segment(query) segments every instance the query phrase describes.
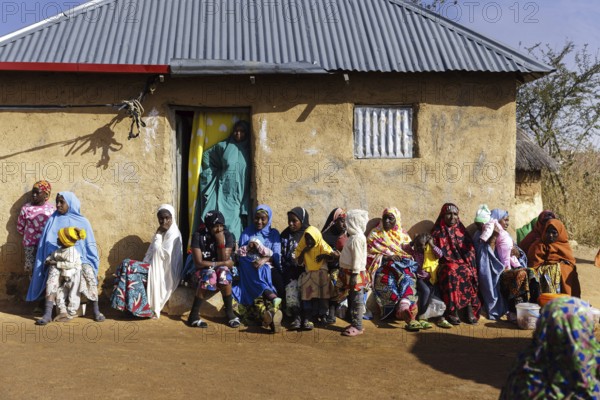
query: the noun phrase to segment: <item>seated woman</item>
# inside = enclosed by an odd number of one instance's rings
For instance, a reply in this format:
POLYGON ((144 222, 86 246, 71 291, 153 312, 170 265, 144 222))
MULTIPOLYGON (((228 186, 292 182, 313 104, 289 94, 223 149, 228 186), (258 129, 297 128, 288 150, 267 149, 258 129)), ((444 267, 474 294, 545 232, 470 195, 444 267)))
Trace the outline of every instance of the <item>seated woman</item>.
POLYGON ((367 239, 367 259, 368 271, 372 278, 374 293, 381 310, 381 316, 382 320, 393 314, 407 323, 407 329, 415 332, 422 328, 421 324, 415 319, 418 311, 417 301, 416 274, 418 266, 409 254, 411 238, 401 227, 400 214, 398 209, 391 207, 384 210, 381 221, 370 233, 367 239))
POLYGON ((262 204, 255 208, 253 224, 243 231, 239 242, 240 248, 249 244, 251 238, 258 238, 266 248, 273 252, 271 257, 263 257, 253 260, 248 257, 240 257, 238 266, 240 277, 239 283, 233 287, 233 296, 240 305, 240 310, 246 319, 253 319, 262 318, 263 326, 271 326, 274 331, 278 330, 282 315, 280 309, 281 299, 273 286, 271 268, 280 268, 281 246, 280 234, 277 230, 271 227, 272 221, 272 212, 269 206, 262 204))
POLYGON ((533 270, 527 268, 527 258, 524 251, 516 245, 507 230, 509 226, 509 215, 508 211, 500 209, 494 209, 491 213, 491 218, 498 221, 498 226, 497 230, 491 239, 490 244, 498 260, 503 265, 503 269, 500 279, 500 290, 501 294, 506 301, 509 313, 509 320, 516 321, 516 305, 523 302, 528 302, 530 297, 530 292, 529 281, 534 278, 533 270))
POLYGON ((122 262, 115 272, 116 280, 111 299, 111 307, 121 311, 127 310, 135 316, 145 318, 159 318, 162 309, 179 284, 183 266, 182 238, 175 220, 175 210, 171 205, 163 204, 158 208, 157 217, 159 226, 142 261, 126 259, 122 262))
MULTIPOLYGON (((56 210, 48 220, 46 224, 38 246, 32 277, 27 295, 27 301, 37 301, 46 291, 47 286, 53 288, 59 286, 58 275, 48 276, 48 269, 44 264, 47 257, 53 252, 59 248, 58 239, 58 232, 63 228, 74 227, 85 230, 87 234, 86 239, 77 241, 75 246, 81 258, 81 277, 79 287, 79 296, 84 295, 92 305, 95 321, 100 322, 104 321, 105 317, 99 310, 98 303, 97 276, 99 264, 98 250, 91 224, 80 212, 81 204, 73 192, 59 192, 56 198, 56 210)), ((35 323, 43 326, 52 320, 52 311, 56 299, 51 295, 46 297, 45 311, 43 317, 35 323)), ((55 292, 51 289, 50 293, 55 292)))
POLYGON ((519 357, 504 386, 500 396, 500 400, 527 399, 600 399, 600 345, 594 334, 594 324, 590 305, 582 300, 571 297, 562 297, 550 301, 542 310, 530 345, 519 357))
POLYGON ((546 224, 548 220, 553 219, 557 219, 556 214, 550 210, 544 210, 536 217, 536 221, 534 225, 532 230, 528 232, 522 240, 518 242, 519 247, 526 253, 524 254, 529 254, 529 249, 534 242, 542 237, 543 232, 546 224))
POLYGON ((506 229, 509 225, 509 218, 507 210, 495 209, 490 213, 486 205, 482 205, 478 211, 475 222, 479 228, 473 238, 476 250, 479 282, 479 289, 484 308, 490 320, 498 320, 509 311, 511 312, 509 319, 516 320, 516 304, 528 301, 529 295, 529 281, 526 258, 523 252, 515 246, 513 241, 506 229))
POLYGON ((459 218, 459 208, 452 203, 445 203, 442 208, 432 230, 432 234, 435 244, 442 250, 443 254, 439 261, 439 268, 438 282, 442 295, 442 299, 446 305, 446 316, 449 322, 454 325, 460 324, 458 313, 460 309, 466 309, 467 322, 473 324, 477 323, 481 304, 478 297, 478 281, 475 251, 472 240, 459 218))
MULTIPOLYGON (((576 297, 580 297, 581 291, 578 276, 576 269, 576 261, 572 250, 569 244, 567 232, 562 222, 556 219, 551 219, 547 221, 542 237, 534 242, 529 249, 528 258, 529 267, 535 271, 535 275, 539 282, 541 293, 565 293, 576 297)), ((532 302, 538 299, 531 299, 532 302)))
POLYGON ((228 325, 233 328, 240 327, 240 322, 233 312, 232 289, 231 290, 233 261, 231 257, 235 244, 233 235, 225 228, 225 218, 218 210, 206 212, 205 223, 200 225, 193 235, 191 244, 193 260, 197 271, 192 276, 192 281, 197 290, 188 320, 189 327, 207 328, 207 323, 200 318, 199 313, 202 300, 206 298, 209 291, 213 292, 219 290, 222 294, 225 311, 228 319, 228 325))

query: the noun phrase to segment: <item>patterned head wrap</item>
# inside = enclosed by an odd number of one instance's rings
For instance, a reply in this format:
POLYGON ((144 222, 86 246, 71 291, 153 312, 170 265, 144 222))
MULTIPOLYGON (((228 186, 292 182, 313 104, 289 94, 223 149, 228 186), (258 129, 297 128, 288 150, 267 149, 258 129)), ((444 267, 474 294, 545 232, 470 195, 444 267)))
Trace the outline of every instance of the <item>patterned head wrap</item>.
POLYGON ((542 310, 530 346, 521 354, 502 391, 499 399, 538 399, 556 397, 563 394, 567 397, 593 399, 600 398, 600 378, 599 374, 600 354, 600 346, 594 334, 594 324, 590 304, 575 297, 560 297, 549 302, 542 310))
POLYGON ((323 233, 327 232, 330 229, 335 225, 336 221, 340 219, 341 218, 346 218, 346 211, 342 208, 334 208, 330 213, 326 221, 323 229, 322 230, 323 233))
POLYGON ((33 188, 37 188, 38 189, 49 197, 50 197, 51 191, 51 185, 48 181, 44 180, 40 180, 33 185, 33 188))
POLYGON ((213 227, 218 224, 225 225, 225 220, 224 216, 221 212, 216 210, 212 210, 212 211, 207 212, 204 219, 206 225, 209 229, 213 227))
POLYGON ((394 207, 387 207, 382 214, 382 220, 370 233, 367 239, 367 249, 368 255, 371 259, 369 267, 369 273, 373 276, 381 264, 384 255, 389 257, 396 256, 402 257, 412 258, 405 248, 411 241, 410 236, 402 229, 401 222, 401 215, 399 210, 394 207), (392 214, 396 220, 395 226, 386 231, 383 227, 383 217, 388 214, 392 214))

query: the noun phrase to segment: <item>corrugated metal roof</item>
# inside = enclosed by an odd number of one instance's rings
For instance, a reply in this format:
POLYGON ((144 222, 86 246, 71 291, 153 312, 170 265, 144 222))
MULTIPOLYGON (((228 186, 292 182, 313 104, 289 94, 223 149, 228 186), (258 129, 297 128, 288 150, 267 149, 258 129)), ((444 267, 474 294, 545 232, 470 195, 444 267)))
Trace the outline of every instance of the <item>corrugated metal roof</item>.
POLYGON ((53 63, 115 65, 186 65, 189 74, 191 65, 197 65, 200 72, 204 61, 234 62, 237 66, 234 71, 240 72, 239 65, 279 64, 312 65, 312 71, 411 72, 474 71, 501 72, 517 72, 529 77, 550 72, 551 68, 519 52, 433 13, 399 0, 251 0, 96 0, 84 4, 66 13, 0 38, 0 63, 53 63))

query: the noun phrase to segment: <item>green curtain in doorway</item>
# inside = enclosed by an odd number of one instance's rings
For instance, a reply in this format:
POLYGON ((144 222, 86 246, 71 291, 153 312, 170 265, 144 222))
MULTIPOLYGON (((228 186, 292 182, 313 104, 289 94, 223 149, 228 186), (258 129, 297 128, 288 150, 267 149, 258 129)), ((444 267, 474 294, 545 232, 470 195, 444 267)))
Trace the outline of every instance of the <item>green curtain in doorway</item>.
MULTIPOLYGON (((249 119, 249 115, 245 113, 217 112, 203 112, 195 112, 193 121, 188 168, 188 205, 189 221, 192 221, 188 243, 188 250, 191 242, 191 236, 196 229, 199 221, 198 216, 202 217, 206 211, 201 209, 201 202, 199 196, 205 188, 201 187, 202 162, 203 158, 206 158, 205 153, 211 148, 229 137, 235 122, 249 119)), ((208 207, 219 208, 209 202, 208 207)), ((236 234, 236 240, 240 235, 236 234)), ((226 220, 227 216, 224 212, 226 220)))

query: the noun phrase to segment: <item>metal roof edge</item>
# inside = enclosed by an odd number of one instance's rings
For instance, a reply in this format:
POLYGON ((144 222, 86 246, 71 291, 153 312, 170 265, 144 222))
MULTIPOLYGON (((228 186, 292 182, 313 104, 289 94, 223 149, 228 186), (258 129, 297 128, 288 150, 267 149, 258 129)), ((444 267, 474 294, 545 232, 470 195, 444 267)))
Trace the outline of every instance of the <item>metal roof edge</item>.
POLYGON ((88 11, 93 6, 99 6, 116 0, 90 0, 68 11, 55 15, 33 24, 25 27, 13 32, 0 37, 0 46, 5 45, 3 44, 19 36, 26 34, 52 22, 59 22, 63 19, 69 19, 80 13, 82 11, 88 11))

